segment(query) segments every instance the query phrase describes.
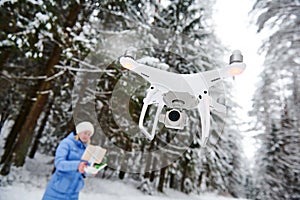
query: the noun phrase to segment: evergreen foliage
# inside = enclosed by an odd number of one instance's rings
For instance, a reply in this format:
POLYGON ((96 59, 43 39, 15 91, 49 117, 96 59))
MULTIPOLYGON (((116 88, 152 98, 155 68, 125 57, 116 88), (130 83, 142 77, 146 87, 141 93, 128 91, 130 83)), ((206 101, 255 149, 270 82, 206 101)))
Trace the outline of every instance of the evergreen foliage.
POLYGON ((256 159, 255 176, 255 190, 253 198, 258 199, 300 199, 299 184, 300 161, 299 156, 299 141, 300 134, 299 123, 300 119, 299 110, 299 74, 300 70, 299 53, 300 47, 299 38, 300 28, 299 30, 300 15, 299 17, 300 6, 299 1, 281 1, 277 0, 275 1, 256 1, 252 11, 257 18, 258 32, 268 31, 269 35, 261 48, 261 52, 264 52, 266 56, 259 86, 254 97, 254 108, 252 114, 257 116, 257 122, 255 127, 260 133, 257 138, 260 144, 260 148, 257 153, 256 159))

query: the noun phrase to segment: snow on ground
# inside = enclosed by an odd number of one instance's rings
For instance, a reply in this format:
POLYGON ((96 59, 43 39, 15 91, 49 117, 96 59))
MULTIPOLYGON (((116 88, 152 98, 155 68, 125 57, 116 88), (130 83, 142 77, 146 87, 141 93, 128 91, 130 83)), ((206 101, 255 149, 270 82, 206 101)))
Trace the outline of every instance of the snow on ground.
MULTIPOLYGON (((204 194, 200 196, 196 195, 188 195, 172 190, 168 190, 163 194, 158 193, 153 195, 147 195, 136 189, 132 184, 128 184, 124 182, 120 181, 101 180, 97 180, 100 186, 97 192, 89 193, 85 190, 82 191, 80 195, 80 200, 93 200, 97 199, 106 200, 132 200, 136 199, 141 200, 238 200, 231 198, 218 196, 218 195, 211 193, 204 194)), ((35 187, 31 185, 29 186, 24 183, 17 183, 10 186, 0 187, 0 200, 36 200, 41 199, 44 191, 44 188, 35 187)))
MULTIPOLYGON (((165 200, 238 200, 232 198, 224 197, 211 193, 202 194, 201 196, 193 194, 192 195, 188 195, 175 190, 168 189, 163 193, 159 193, 157 192, 152 195, 148 195, 137 189, 140 184, 140 182, 116 179, 102 179, 98 177, 87 177, 85 181, 85 186, 79 197, 80 200, 93 200, 97 199, 106 200, 165 200)), ((27 159, 24 167, 18 168, 13 167, 10 174, 7 176, 0 176, 0 200, 40 200, 43 195, 53 167, 53 157, 49 157, 39 154, 37 154, 34 159, 27 159)))

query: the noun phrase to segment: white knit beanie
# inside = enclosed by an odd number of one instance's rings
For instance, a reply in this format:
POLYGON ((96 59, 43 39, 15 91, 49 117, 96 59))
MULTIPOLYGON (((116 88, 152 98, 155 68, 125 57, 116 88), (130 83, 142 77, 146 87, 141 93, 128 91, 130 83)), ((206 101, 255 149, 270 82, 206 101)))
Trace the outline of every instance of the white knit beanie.
POLYGON ((82 121, 84 122, 80 122, 77 126, 76 124, 76 130, 77 134, 78 134, 84 131, 91 131, 91 137, 94 133, 94 128, 93 124, 87 121, 82 121))

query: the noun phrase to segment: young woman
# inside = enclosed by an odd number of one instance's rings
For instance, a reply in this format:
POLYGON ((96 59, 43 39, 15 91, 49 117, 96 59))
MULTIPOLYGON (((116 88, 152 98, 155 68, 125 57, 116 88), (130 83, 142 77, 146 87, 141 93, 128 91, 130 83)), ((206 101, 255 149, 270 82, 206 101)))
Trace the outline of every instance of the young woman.
POLYGON ((83 188, 84 184, 84 168, 89 164, 85 161, 81 160, 81 158, 86 148, 86 146, 94 132, 94 126, 89 122, 80 122, 76 127, 76 133, 72 132, 64 139, 60 143, 56 150, 55 159, 55 171, 52 176, 49 182, 43 197, 43 200, 78 200, 79 192, 83 188))

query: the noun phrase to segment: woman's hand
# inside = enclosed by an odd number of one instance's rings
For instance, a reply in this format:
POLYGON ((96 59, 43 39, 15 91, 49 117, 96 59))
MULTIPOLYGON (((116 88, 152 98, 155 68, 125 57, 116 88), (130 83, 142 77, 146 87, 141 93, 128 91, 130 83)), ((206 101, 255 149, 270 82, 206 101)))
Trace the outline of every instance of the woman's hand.
POLYGON ((85 170, 83 170, 87 167, 88 163, 86 162, 80 162, 80 164, 78 166, 78 171, 81 173, 85 173, 85 170))

